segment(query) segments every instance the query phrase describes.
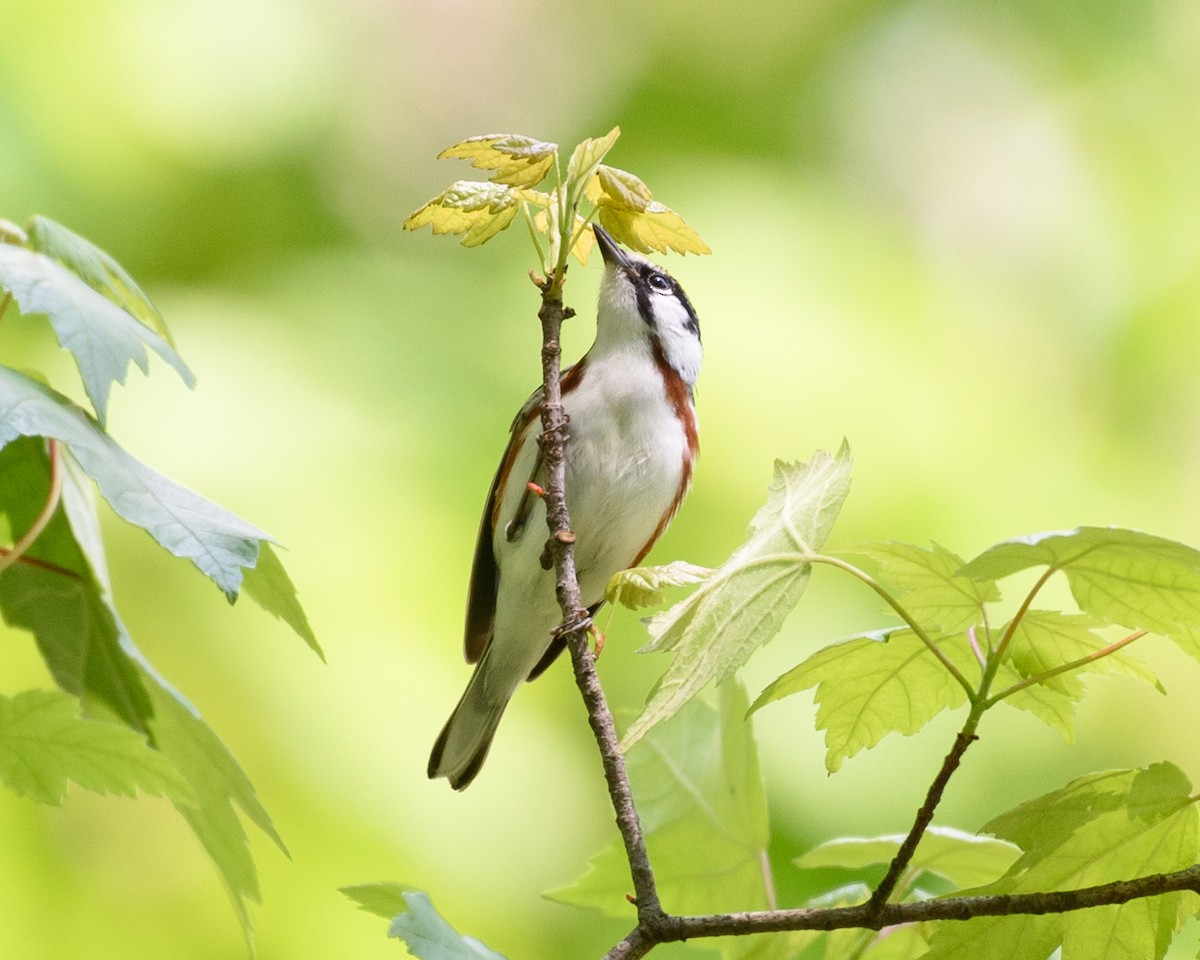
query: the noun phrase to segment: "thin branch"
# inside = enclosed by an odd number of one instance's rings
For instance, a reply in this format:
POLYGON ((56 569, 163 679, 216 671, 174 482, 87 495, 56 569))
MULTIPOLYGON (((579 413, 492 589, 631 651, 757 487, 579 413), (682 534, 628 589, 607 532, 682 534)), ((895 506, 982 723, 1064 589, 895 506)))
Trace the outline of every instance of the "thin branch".
POLYGON ((60 502, 63 480, 61 460, 61 445, 58 440, 48 439, 48 446, 50 473, 50 485, 46 499, 39 513, 27 531, 11 548, 0 553, 0 573, 22 558, 22 557, 42 533, 51 520, 60 502))
POLYGON ((991 696, 987 700, 984 706, 989 707, 1009 696, 1032 685, 1040 683, 1064 673, 1072 671, 1111 654, 1147 634, 1148 630, 1138 629, 1117 641, 1097 650, 1090 654, 1042 673, 1030 676, 991 696))
POLYGON ((950 778, 956 771, 967 749, 977 738, 975 732, 982 710, 977 707, 972 709, 929 789, 912 827, 902 843, 883 878, 870 897, 868 906, 877 910, 882 909, 893 892, 899 879, 909 864, 925 832, 930 824, 950 778))
POLYGON ((576 678, 600 752, 607 784, 632 875, 639 922, 654 922, 663 914, 614 723, 588 647, 589 616, 582 602, 574 560, 574 538, 567 509, 565 485, 565 446, 568 424, 562 405, 560 335, 562 321, 572 314, 563 304, 561 292, 565 269, 561 264, 541 286, 542 304, 539 314, 543 332, 542 365, 544 393, 541 413, 543 432, 539 439, 547 469, 547 480, 544 499, 550 536, 547 547, 556 571, 556 593, 564 618, 560 633, 566 641, 576 678))

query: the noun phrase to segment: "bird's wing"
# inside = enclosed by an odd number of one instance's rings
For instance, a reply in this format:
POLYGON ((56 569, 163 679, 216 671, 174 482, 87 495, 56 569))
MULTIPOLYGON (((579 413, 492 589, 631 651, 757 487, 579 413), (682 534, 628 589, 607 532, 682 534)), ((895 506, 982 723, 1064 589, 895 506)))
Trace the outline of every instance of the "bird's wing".
MULTIPOLYGON (((507 481, 513 466, 527 438, 528 428, 540 410, 544 390, 538 388, 521 408, 512 424, 509 442, 491 485, 480 524, 470 577, 464 636, 464 652, 468 663, 475 663, 480 659, 491 637, 494 625, 499 584, 499 574, 494 551, 494 535, 498 512, 498 499, 507 481)), ((539 454, 536 469, 540 467, 541 458, 539 454)))

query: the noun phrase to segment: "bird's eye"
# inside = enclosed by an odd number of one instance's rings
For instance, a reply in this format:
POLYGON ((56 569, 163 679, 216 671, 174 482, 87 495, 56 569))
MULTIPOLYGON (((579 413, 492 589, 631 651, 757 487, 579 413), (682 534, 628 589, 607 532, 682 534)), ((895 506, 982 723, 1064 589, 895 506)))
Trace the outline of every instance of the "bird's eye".
POLYGON ((671 285, 669 279, 661 273, 651 273, 648 279, 650 286, 656 290, 662 292, 667 292, 671 290, 671 285))

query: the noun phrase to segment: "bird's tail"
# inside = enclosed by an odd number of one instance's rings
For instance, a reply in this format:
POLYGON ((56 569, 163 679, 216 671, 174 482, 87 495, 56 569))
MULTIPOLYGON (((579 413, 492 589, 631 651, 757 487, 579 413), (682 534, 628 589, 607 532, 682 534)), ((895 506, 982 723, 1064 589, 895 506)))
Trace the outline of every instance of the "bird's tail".
POLYGON ((430 778, 446 777, 455 790, 462 790, 471 783, 483 765, 496 730, 514 690, 510 689, 495 690, 494 678, 489 678, 487 668, 487 652, 478 664, 464 694, 437 739, 432 750, 427 771, 430 778))

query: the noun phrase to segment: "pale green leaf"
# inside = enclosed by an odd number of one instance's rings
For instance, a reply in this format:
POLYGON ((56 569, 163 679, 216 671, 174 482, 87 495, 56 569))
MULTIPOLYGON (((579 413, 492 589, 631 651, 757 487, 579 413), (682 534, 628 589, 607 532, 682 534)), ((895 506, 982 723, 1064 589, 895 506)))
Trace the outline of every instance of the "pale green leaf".
POLYGON ((626 569, 613 575, 606 588, 606 598, 609 603, 619 604, 633 610, 662 605, 665 601, 665 589, 672 587, 703 582, 712 574, 712 570, 683 561, 675 561, 664 565, 626 569))
POLYGON ((841 555, 847 554, 867 558, 877 569, 877 579, 900 590, 903 606, 924 628, 946 633, 964 631, 983 622, 983 605, 1001 599, 994 581, 974 580, 958 575, 964 561, 954 553, 934 542, 929 550, 912 544, 892 542, 862 543, 837 552, 841 555))
POLYGON ((404 228, 413 231, 429 224, 434 234, 463 234, 462 244, 467 247, 480 245, 509 226, 519 209, 523 194, 521 190, 498 183, 471 181, 457 181, 404 220, 404 228))
MULTIPOLYGON (((945 878, 961 890, 995 881, 1009 869, 1022 853, 1014 844, 995 838, 970 834, 951 828, 932 826, 926 830, 910 863, 909 872, 928 871, 945 878)), ((872 838, 840 838, 823 843, 793 861, 798 867, 809 869, 834 867, 855 870, 874 865, 885 865, 891 862, 905 838, 900 835, 872 838)))
POLYGON ((260 542, 270 540, 269 535, 190 490, 157 473, 129 455, 81 409, 51 389, 8 368, 0 367, 0 447, 21 435, 52 437, 66 444, 84 471, 97 482, 101 495, 122 518, 146 530, 173 555, 190 560, 232 600, 240 589, 243 568, 255 565, 260 542))
POLYGON ((747 541, 686 599, 654 617, 648 625, 652 641, 645 649, 673 651, 673 660, 653 690, 642 713, 626 732, 622 747, 627 749, 652 727, 673 714, 711 680, 725 681, 757 648, 774 636, 805 590, 812 569, 809 560, 823 546, 849 489, 851 461, 847 445, 835 456, 819 450, 808 463, 777 463, 767 502, 751 521, 747 541))
POLYGON ((389 920, 408 909, 403 895, 408 892, 413 892, 415 888, 394 882, 381 882, 381 883, 350 885, 339 888, 341 892, 356 903, 365 911, 389 920))
POLYGON ((296 589, 277 554, 268 542, 261 542, 259 549, 258 559, 256 565, 245 570, 242 588, 245 594, 268 612, 287 623, 323 661, 324 655, 297 596, 296 589))
POLYGON ((403 941, 409 954, 421 960, 505 960, 504 956, 491 950, 478 940, 458 933, 434 908, 428 895, 421 891, 409 891, 402 894, 407 910, 394 918, 389 928, 389 936, 403 941))
POLYGON ((455 144, 439 153, 438 158, 457 158, 470 160, 474 168, 495 171, 491 178, 492 182, 516 186, 534 186, 542 181, 555 162, 558 145, 519 135, 501 134, 472 137, 455 144))
MULTIPOLYGON (((692 700, 669 722, 654 728, 628 755, 628 768, 663 904, 678 913, 704 913, 722 910, 763 909, 769 906, 764 870, 769 833, 766 802, 750 723, 745 720, 746 694, 735 679, 692 700)), ((614 839, 576 883, 547 895, 558 902, 597 909, 614 916, 632 917, 633 909, 625 898, 633 886, 620 839, 614 839)), ((727 953, 736 945, 724 944, 722 950, 727 953)))
POLYGON ((167 341, 59 263, 41 252, 0 243, 0 287, 12 294, 22 313, 28 315, 46 315, 60 342, 75 358, 88 396, 101 422, 105 421, 109 393, 113 382, 125 383, 131 361, 147 374, 149 366, 147 347, 171 365, 189 387, 194 386, 195 377, 167 341))
POLYGON ((9 698, 0 694, 0 778, 8 788, 43 803, 58 804, 66 793, 68 779, 95 792, 134 796, 138 791, 155 795, 187 796, 187 786, 163 754, 149 747, 144 737, 124 724, 79 716, 79 701, 63 692, 28 690, 9 698))
POLYGON ((677 212, 657 201, 648 201, 644 209, 638 210, 601 204, 598 208, 598 217, 601 224, 618 242, 640 253, 665 253, 672 250, 680 253, 711 254, 711 249, 677 212))
POLYGON ((1134 629, 1144 629, 1171 636, 1189 655, 1200 657, 1196 636, 1200 629, 1200 551, 1176 542, 1132 530, 1113 528, 1080 527, 1072 531, 1037 534, 995 545, 965 566, 961 575, 994 580, 1037 565, 1064 572, 1079 608, 1099 619, 1134 629))
POLYGON ((174 345, 166 324, 158 310, 129 274, 113 257, 84 238, 51 219, 39 215, 32 218, 29 225, 28 245, 65 266, 91 287, 101 293, 122 309, 174 345))
MULTIPOLYGON (((817 728, 825 731, 827 770, 836 773, 844 760, 876 745, 885 735, 895 732, 911 736, 943 710, 956 708, 966 702, 966 692, 924 642, 908 628, 862 635, 827 646, 770 684, 756 700, 752 710, 801 690, 816 686, 817 728)), ((940 649, 963 671, 978 667, 963 638, 937 641, 940 649)))

